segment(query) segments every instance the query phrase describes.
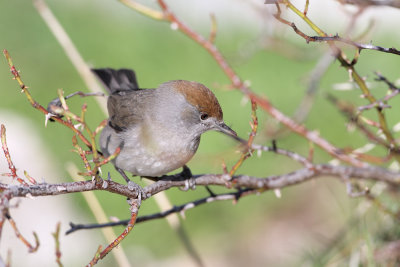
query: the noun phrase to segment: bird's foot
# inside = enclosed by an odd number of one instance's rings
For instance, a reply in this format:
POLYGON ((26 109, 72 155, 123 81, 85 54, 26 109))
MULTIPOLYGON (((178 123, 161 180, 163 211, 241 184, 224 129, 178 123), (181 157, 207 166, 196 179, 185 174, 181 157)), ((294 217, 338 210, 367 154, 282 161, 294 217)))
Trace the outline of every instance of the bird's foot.
POLYGON ((195 190, 196 186, 196 184, 195 180, 192 175, 191 170, 185 165, 184 164, 182 172, 177 175, 181 178, 181 179, 185 181, 185 186, 180 188, 180 190, 184 191, 188 191, 190 189, 195 190))
POLYGON ((142 198, 144 198, 146 195, 143 188, 134 182, 130 180, 122 169, 115 167, 116 169, 121 175, 124 178, 128 185, 128 189, 132 191, 136 191, 138 195, 137 194, 138 201, 138 205, 140 206, 142 198))
POLYGON ((132 181, 129 181, 127 187, 128 185, 128 189, 132 191, 136 191, 138 195, 137 194, 138 204, 140 207, 142 198, 146 196, 144 189, 139 185, 132 181))

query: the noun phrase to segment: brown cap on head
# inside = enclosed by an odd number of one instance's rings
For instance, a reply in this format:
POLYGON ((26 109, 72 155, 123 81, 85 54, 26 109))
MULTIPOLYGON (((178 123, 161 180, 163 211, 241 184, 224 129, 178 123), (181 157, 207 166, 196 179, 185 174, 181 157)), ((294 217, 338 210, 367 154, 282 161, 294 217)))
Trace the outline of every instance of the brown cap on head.
POLYGON ((218 101, 214 94, 205 86, 200 83, 182 80, 176 80, 170 82, 173 86, 175 90, 185 96, 186 100, 194 106, 201 112, 207 113, 209 117, 214 117, 219 120, 223 120, 223 115, 222 110, 218 101))

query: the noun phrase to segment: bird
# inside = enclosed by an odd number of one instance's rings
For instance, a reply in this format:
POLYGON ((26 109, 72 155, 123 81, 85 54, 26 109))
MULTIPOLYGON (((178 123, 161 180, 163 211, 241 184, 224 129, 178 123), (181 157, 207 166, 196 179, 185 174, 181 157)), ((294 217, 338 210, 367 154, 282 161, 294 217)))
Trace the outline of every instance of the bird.
POLYGON ((238 135, 224 122, 222 109, 216 97, 210 89, 198 82, 183 80, 174 80, 165 82, 154 89, 140 89, 134 71, 130 69, 97 68, 92 70, 95 75, 104 86, 109 94, 107 102, 108 115, 109 115, 107 124, 101 132, 99 141, 101 151, 105 157, 109 157, 120 147, 120 152, 112 161, 115 167, 128 182, 125 171, 130 172, 133 176, 150 177, 160 177, 179 168, 185 169, 188 162, 195 154, 199 146, 201 134, 211 130, 220 132, 234 138, 238 135))

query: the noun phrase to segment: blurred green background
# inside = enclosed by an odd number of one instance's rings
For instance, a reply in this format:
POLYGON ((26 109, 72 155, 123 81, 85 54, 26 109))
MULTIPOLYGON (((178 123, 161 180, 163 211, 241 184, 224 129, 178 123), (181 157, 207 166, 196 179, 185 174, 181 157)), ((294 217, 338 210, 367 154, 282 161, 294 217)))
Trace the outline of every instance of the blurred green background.
MULTIPOLYGON (((273 192, 243 198, 234 206, 231 201, 211 203, 186 212, 186 217, 182 222, 187 235, 207 266, 267 266, 295 266, 299 264, 324 265, 330 261, 342 263, 349 259, 352 249, 370 252, 379 244, 376 229, 392 231, 392 226, 374 206, 358 216, 356 212, 361 204, 370 205, 362 199, 350 199, 343 184, 331 179, 318 180, 282 190, 282 198, 278 199, 273 192), (343 230, 343 239, 353 240, 350 247, 334 237, 343 230), (335 240, 336 245, 329 249, 335 240)), ((141 88, 153 88, 166 81, 176 79, 196 80, 212 88, 223 108, 225 121, 245 139, 250 130, 250 104, 244 104, 241 93, 229 89, 229 81, 207 52, 181 33, 172 29, 168 23, 153 20, 137 13, 117 1, 48 1, 49 6, 65 29, 86 62, 93 67, 134 68, 141 88)), ((326 48, 324 44, 306 44, 288 28, 275 22, 270 15, 272 7, 244 1, 198 1, 168 1, 181 19, 205 36, 210 32, 210 12, 215 14, 218 25, 216 44, 243 80, 249 80, 254 91, 269 98, 284 113, 290 115, 296 110, 308 86, 308 77, 326 48), (274 40, 278 45, 268 45, 268 41, 274 40)), ((9 51, 22 77, 35 99, 44 106, 57 96, 57 89, 62 88, 66 94, 79 90, 86 91, 85 85, 58 43, 35 9, 30 0, 0 2, 0 47, 9 51)), ((65 168, 66 162, 73 162, 83 171, 83 166, 78 155, 72 152, 71 131, 52 122, 44 128, 44 116, 30 106, 12 78, 4 58, 0 63, 0 119, 5 120, 20 116, 28 122, 22 136, 29 144, 30 131, 39 133, 43 147, 50 155, 48 164, 58 171, 59 177, 48 177, 45 169, 35 178, 55 182, 71 182, 65 168)), ((368 141, 357 132, 347 131, 346 120, 334 106, 326 100, 326 94, 330 93, 359 105, 366 104, 357 90, 341 92, 332 90, 333 83, 348 83, 348 73, 335 62, 329 68, 323 78, 312 109, 305 125, 339 147, 361 147, 368 141)), ((157 220, 138 225, 121 245, 133 266, 194 266, 176 232, 168 226, 166 220, 157 220)), ((203 136, 199 150, 189 166, 194 174, 207 173, 221 173, 223 161, 230 168, 239 157, 236 143, 217 133, 208 133, 203 136)), ((379 71, 393 81, 397 79, 400 62, 397 56, 363 50, 356 69, 374 85, 373 93, 382 97, 386 92, 386 86, 374 83, 373 71, 379 71)), ((85 265, 93 255, 98 245, 106 243, 99 230, 92 230, 91 238, 97 236, 85 249, 79 247, 79 241, 84 234, 80 232, 61 237, 63 259, 67 266, 85 265), (77 241, 70 246, 65 245, 73 238, 77 241)), ((239 169, 238 173, 265 177, 269 175, 286 173, 302 167, 280 156, 264 153, 261 157, 252 157, 239 169)), ((75 222, 68 214, 63 218, 53 218, 63 222, 62 231, 68 230, 67 222, 88 223, 95 221, 83 197, 78 194, 56 197, 69 204, 80 220, 75 222)), ((123 219, 128 217, 128 206, 122 197, 103 192, 95 192, 107 214, 123 219)), ((87 120, 94 129, 105 117, 93 98, 74 98, 69 101, 70 109, 78 113, 83 103, 88 103, 87 120)), ((278 146, 307 156, 308 143, 295 134, 277 136, 278 146)), ((382 23, 375 27, 370 37, 375 44, 388 47, 399 45, 399 34, 377 30, 388 26, 382 23)), ((206 190, 198 188, 186 193, 174 188, 166 192, 172 202, 177 205, 206 196, 206 190)), ((310 3, 310 16, 334 33, 345 31, 346 19, 340 19, 337 24, 323 20, 325 9, 314 9, 310 3)), ((274 125, 268 115, 259 110, 260 131, 257 142, 269 145, 272 139, 267 134, 269 126, 274 125)), ((11 260, 18 265, 30 261, 54 264, 50 242, 44 258, 17 258, 19 247, 13 248, 11 260)), ((139 215, 158 212, 154 199, 144 201, 139 215)), ((391 126, 398 121, 398 100, 392 100, 393 108, 387 114, 391 126)), ((40 149, 35 156, 18 166, 19 170, 29 169, 41 155, 40 149)), ((327 162, 331 157, 317 149, 313 160, 318 163, 327 162)), ((113 179, 122 182, 111 166, 103 167, 103 173, 111 172, 113 179)), ((110 255, 98 265, 107 266, 115 264, 115 259, 110 255)), ((29 147, 16 150, 10 145, 11 155, 24 154, 29 147)), ((24 217, 40 216, 42 210, 38 207, 24 217)), ((23 228, 23 233, 29 234, 36 228, 34 223, 23 228)), ((1 239, 1 256, 5 257, 7 242, 1 239)), ((18 134, 7 123, 8 135, 18 134)), ((48 222, 48 236, 56 226, 48 222)), ((355 51, 346 47, 350 58, 355 51)), ((376 150, 373 154, 384 155, 384 151, 376 150)), ((332 3, 337 8, 339 4, 333 1, 322 1, 332 3)), ((115 228, 117 234, 124 228, 115 228)), ((375 112, 367 112, 373 118, 375 112)), ((215 187, 216 192, 224 191, 215 187)))

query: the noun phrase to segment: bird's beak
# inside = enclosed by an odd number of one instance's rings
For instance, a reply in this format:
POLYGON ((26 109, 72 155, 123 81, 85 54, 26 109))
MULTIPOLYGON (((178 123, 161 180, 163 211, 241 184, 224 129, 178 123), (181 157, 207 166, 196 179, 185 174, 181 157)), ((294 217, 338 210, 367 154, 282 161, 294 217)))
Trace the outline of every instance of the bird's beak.
POLYGON ((215 130, 216 130, 225 134, 235 139, 237 139, 237 133, 228 126, 223 122, 217 122, 216 125, 215 130))

